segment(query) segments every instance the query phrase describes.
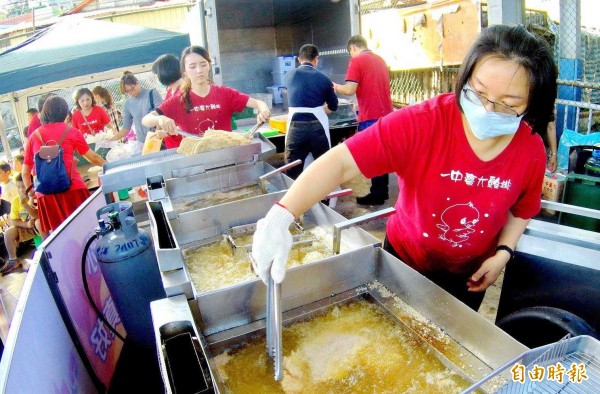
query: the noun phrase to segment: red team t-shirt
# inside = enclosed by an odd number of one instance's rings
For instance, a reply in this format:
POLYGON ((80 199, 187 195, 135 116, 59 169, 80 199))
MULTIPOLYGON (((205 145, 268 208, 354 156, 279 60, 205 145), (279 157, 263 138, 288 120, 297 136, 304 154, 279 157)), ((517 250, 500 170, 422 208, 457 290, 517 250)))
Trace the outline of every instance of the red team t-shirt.
POLYGON ((86 134, 94 134, 103 131, 104 127, 111 122, 110 118, 106 111, 101 107, 97 106, 93 106, 90 114, 85 116, 87 123, 84 117, 80 110, 75 111, 73 114, 71 123, 74 128, 78 129, 81 133, 86 134))
POLYGON ((207 129, 212 128, 219 130, 232 131, 231 120, 233 113, 242 111, 245 107, 249 99, 249 96, 228 87, 211 85, 209 94, 205 97, 201 97, 191 92, 192 108, 189 113, 185 113, 185 105, 182 101, 183 94, 176 94, 163 102, 158 108, 160 113, 174 120, 177 125, 181 130, 194 134, 202 135, 207 129))
MULTIPOLYGON (((70 126, 70 129, 61 145, 63 149, 63 156, 64 163, 71 177, 71 186, 69 190, 87 188, 73 161, 74 151, 77 151, 80 155, 84 155, 90 149, 83 136, 78 130, 70 126)), ((43 140, 46 144, 50 141, 59 141, 67 125, 63 123, 51 123, 43 126, 40 130, 43 140)), ((35 168, 34 161, 34 155, 39 151, 42 144, 38 137, 34 133, 27 141, 25 147, 24 163, 33 169, 35 168)))
MULTIPOLYGON (((167 135, 163 140, 165 144, 166 149, 178 148, 183 138, 181 135, 167 135)), ((171 97, 175 95, 180 95, 181 93, 179 89, 180 88, 170 89, 172 88, 167 88, 165 96, 165 101, 169 99, 171 97)))
POLYGON ((42 125, 40 120, 39 117, 39 112, 37 113, 35 113, 32 118, 28 127, 27 136, 28 137, 38 128, 42 125))
POLYGON ((540 211, 541 188, 546 162, 544 145, 540 136, 532 133, 531 128, 523 121, 509 145, 495 158, 486 162, 477 157, 468 143, 454 94, 444 94, 419 104, 396 111, 380 120, 371 127, 347 140, 346 144, 363 174, 368 177, 394 172, 398 175, 399 196, 395 206, 396 212, 389 220, 387 226, 388 239, 404 262, 423 273, 445 270, 458 274, 473 274, 484 260, 494 254, 499 233, 507 221, 507 211, 519 218, 530 219, 540 211))
POLYGON ((356 93, 358 104, 358 118, 359 122, 370 120, 374 120, 386 115, 393 111, 393 105, 391 99, 389 75, 388 67, 383 59, 369 50, 364 50, 358 56, 351 58, 345 80, 348 82, 354 82, 358 84, 356 93))

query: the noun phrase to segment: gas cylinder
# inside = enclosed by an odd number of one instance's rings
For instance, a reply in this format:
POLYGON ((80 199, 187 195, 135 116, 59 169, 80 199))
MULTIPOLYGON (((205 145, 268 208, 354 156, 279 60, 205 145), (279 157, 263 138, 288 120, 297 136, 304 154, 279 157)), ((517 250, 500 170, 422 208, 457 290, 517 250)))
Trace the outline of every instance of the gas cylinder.
POLYGON ((100 226, 97 230, 98 238, 95 249, 95 254, 105 281, 127 333, 127 341, 131 341, 138 346, 147 349, 155 347, 154 335, 150 307, 150 302, 159 299, 166 298, 151 238, 144 229, 139 229, 133 213, 132 203, 128 202, 118 202, 107 205, 96 212, 100 226))

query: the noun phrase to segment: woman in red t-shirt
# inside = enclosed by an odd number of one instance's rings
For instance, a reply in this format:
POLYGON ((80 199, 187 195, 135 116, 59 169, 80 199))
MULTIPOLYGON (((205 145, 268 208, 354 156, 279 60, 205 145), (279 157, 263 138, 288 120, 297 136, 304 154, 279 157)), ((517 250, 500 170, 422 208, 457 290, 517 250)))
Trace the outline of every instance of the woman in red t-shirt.
POLYGON ((103 131, 104 127, 108 125, 112 129, 110 117, 102 107, 97 106, 92 92, 87 88, 80 88, 76 93, 74 97, 76 104, 77 110, 73 113, 71 122, 73 127, 77 129, 85 135, 90 134, 94 135, 98 132, 103 131))
POLYGON ((546 158, 544 146, 540 134, 545 133, 553 111, 557 89, 557 72, 550 48, 544 41, 519 26, 494 25, 483 30, 466 55, 456 79, 455 92, 443 94, 415 105, 408 106, 385 116, 370 127, 329 151, 317 160, 294 182, 289 191, 258 223, 253 242, 252 252, 259 275, 265 283, 270 277, 279 284, 285 276, 285 265, 292 241, 288 228, 292 221, 324 197, 334 188, 361 174, 369 178, 391 172, 397 174, 399 191, 395 212, 388 220, 383 248, 475 310, 479 308, 487 287, 491 285, 514 254, 514 250, 530 219, 539 213, 546 158))
POLYGON ((88 198, 90 194, 81 176, 77 170, 73 157, 76 151, 94 165, 100 166, 107 162, 89 147, 82 134, 72 127, 64 123, 69 111, 68 103, 60 96, 52 96, 46 100, 40 113, 41 127, 28 138, 25 148, 25 155, 22 171, 22 176, 26 189, 32 184, 32 170, 34 166, 34 155, 39 151, 41 146, 51 141, 59 141, 67 129, 65 137, 61 144, 63 151, 63 159, 65 166, 70 173, 71 183, 69 190, 59 193, 46 195, 36 192, 41 231, 43 236, 54 230, 84 201, 88 198))
POLYGON ((159 127, 158 136, 177 135, 177 129, 202 136, 208 128, 221 130, 232 131, 231 122, 233 113, 242 111, 246 107, 258 109, 257 121, 266 122, 270 116, 270 111, 266 103, 227 87, 213 85, 209 79, 210 67, 210 56, 207 50, 199 46, 190 46, 183 51, 181 58, 180 65, 184 81, 180 88, 181 94, 176 94, 166 100, 142 119, 142 124, 147 127, 159 127))

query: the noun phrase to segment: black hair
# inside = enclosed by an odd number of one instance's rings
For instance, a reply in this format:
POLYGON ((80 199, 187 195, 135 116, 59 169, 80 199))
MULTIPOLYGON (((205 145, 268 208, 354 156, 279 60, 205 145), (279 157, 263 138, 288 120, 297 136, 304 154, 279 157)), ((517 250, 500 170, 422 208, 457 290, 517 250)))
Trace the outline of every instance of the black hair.
POLYGON ((154 62, 152 66, 152 72, 157 75, 158 79, 163 86, 168 86, 177 81, 181 78, 181 68, 179 60, 177 57, 171 54, 165 54, 158 57, 154 62))
POLYGON ((354 45, 355 46, 362 49, 366 49, 368 48, 368 44, 365 38, 361 35, 353 35, 348 39, 347 46, 347 50, 350 51, 350 46, 354 45))
POLYGON ((34 115, 32 114, 34 114, 38 113, 38 109, 34 108, 28 108, 26 112, 26 113, 34 115))
POLYGON ((4 172, 10 172, 12 170, 11 166, 8 162, 4 161, 0 162, 0 170, 2 170, 4 172))
POLYGON ((180 64, 181 74, 184 78, 184 82, 182 84, 180 88, 181 93, 181 100, 184 104, 186 113, 190 112, 193 105, 190 96, 191 86, 191 82, 187 76, 185 76, 185 58, 191 53, 195 53, 203 57, 209 63, 209 67, 211 62, 209 53, 204 47, 198 46, 189 46, 183 50, 180 60, 180 64))
POLYGON ((135 75, 131 72, 126 70, 127 71, 124 71, 120 79, 120 81, 119 88, 121 93, 125 94, 125 85, 129 85, 134 86, 138 84, 139 82, 135 75))
POLYGON ((304 60, 313 61, 319 54, 317 46, 316 46, 312 44, 305 44, 300 48, 298 58, 304 60))
POLYGON ((460 107, 460 96, 463 88, 470 78, 477 63, 485 56, 489 55, 513 61, 519 64, 528 74, 530 83, 527 108, 523 119, 532 127, 533 131, 541 135, 546 133, 548 123, 553 117, 554 104, 557 94, 557 69, 553 59, 552 53, 545 41, 526 31, 523 26, 494 25, 483 30, 469 50, 465 57, 458 74, 455 89, 456 99, 460 107))
POLYGON ((94 96, 91 90, 87 88, 81 88, 76 91, 76 92, 73 97, 74 98, 77 109, 81 110, 82 109, 78 101, 82 96, 87 95, 91 98, 92 102, 92 106, 95 106, 96 104, 94 96))
POLYGON ((45 102, 40 115, 40 120, 42 124, 57 123, 64 122, 67 117, 69 113, 69 107, 65 99, 61 97, 57 96, 53 96, 48 98, 45 102))
POLYGON ((38 105, 38 111, 42 112, 41 111, 46 100, 50 97, 56 95, 53 93, 46 93, 39 97, 37 105, 38 105))

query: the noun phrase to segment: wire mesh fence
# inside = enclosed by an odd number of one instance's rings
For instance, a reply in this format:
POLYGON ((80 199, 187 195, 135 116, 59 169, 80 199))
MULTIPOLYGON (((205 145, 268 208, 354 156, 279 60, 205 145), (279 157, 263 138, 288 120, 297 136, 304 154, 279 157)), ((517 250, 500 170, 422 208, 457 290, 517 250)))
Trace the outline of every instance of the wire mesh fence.
MULTIPOLYGON (((120 92, 119 86, 120 82, 120 77, 110 79, 86 84, 74 85, 68 88, 52 91, 52 93, 64 98, 72 109, 76 107, 74 96, 78 89, 83 88, 87 88, 91 90, 98 85, 105 87, 110 93, 113 99, 113 104, 121 111, 127 95, 120 92)), ((7 101, 0 103, 0 109, 5 130, 11 151, 18 149, 24 145, 24 137, 26 134, 26 127, 22 132, 18 129, 17 122, 14 115, 11 103, 7 101)), ((136 76, 143 88, 155 89, 164 97, 166 91, 165 87, 160 84, 155 74, 149 71, 136 74, 136 76)), ((41 96, 50 92, 45 92, 42 94, 28 96, 27 99, 28 108, 38 108, 38 101, 41 96)), ((4 154, 4 147, 0 143, 0 155, 4 154)))
MULTIPOLYGON (((119 86, 120 82, 120 77, 103 81, 78 85, 63 89, 51 92, 65 99, 73 109, 76 105, 74 98, 75 93, 81 88, 87 88, 91 90, 96 86, 100 85, 107 89, 110 93, 113 99, 113 104, 116 105, 119 110, 121 110, 126 98, 125 94, 120 92, 119 86)), ((149 89, 156 89, 164 97, 166 90, 159 82, 155 74, 150 71, 136 74, 136 77, 139 81, 142 87, 149 89)), ((30 108, 37 108, 37 103, 42 94, 38 95, 30 96, 27 99, 29 109, 30 108)))
POLYGON ((594 29, 585 28, 580 26, 580 13, 577 2, 561 2, 561 18, 560 25, 549 21, 549 28, 554 35, 554 52, 559 72, 559 85, 557 105, 557 129, 559 133, 566 128, 586 134, 591 132, 600 131, 600 112, 595 104, 600 104, 600 34, 594 29))

